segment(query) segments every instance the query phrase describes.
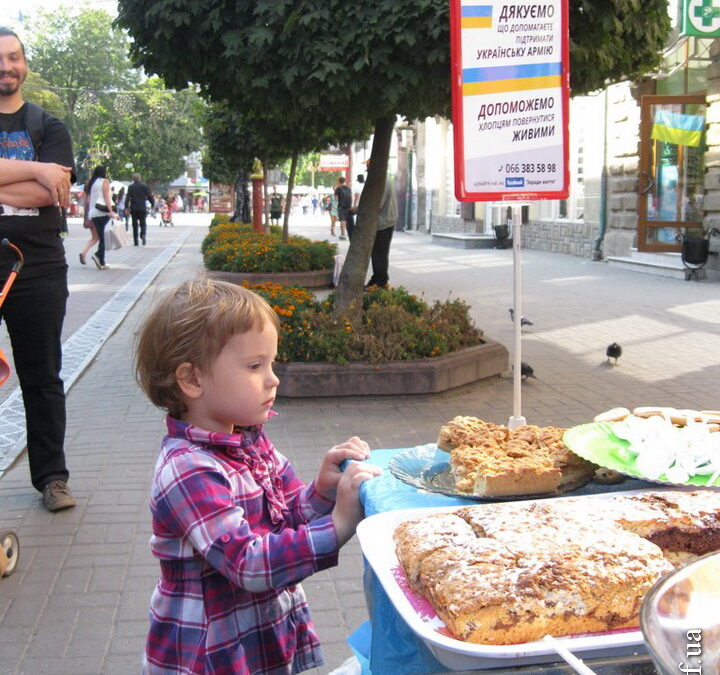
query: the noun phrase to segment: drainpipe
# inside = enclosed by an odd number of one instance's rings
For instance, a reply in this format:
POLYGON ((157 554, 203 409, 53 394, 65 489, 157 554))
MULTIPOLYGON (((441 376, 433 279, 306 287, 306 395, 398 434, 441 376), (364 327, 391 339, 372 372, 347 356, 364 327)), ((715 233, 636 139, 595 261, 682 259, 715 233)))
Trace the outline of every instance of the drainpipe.
POLYGON ((607 202, 607 130, 608 108, 608 91, 606 87, 604 94, 604 114, 603 137, 603 165, 601 174, 600 193, 599 218, 597 235, 593 243, 592 260, 597 261, 602 260, 602 245, 606 233, 607 223, 607 216, 606 212, 607 202))

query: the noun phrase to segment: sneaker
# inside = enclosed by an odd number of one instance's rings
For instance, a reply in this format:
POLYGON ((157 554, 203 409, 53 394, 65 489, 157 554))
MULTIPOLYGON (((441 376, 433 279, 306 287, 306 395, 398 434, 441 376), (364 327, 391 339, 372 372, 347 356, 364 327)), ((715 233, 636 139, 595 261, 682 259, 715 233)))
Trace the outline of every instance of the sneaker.
POLYGON ((73 507, 77 504, 69 489, 66 482, 62 480, 54 480, 49 483, 43 488, 42 495, 43 504, 48 511, 53 512, 73 507))
POLYGON ((102 264, 96 254, 92 254, 91 258, 97 267, 98 269, 102 269, 102 264))
POLYGON ((85 256, 82 252, 80 253, 79 254, 79 258, 80 262, 82 265, 86 265, 86 260, 85 256))
POLYGON ((340 235, 339 238, 339 240, 346 240, 346 236, 342 235, 340 235))

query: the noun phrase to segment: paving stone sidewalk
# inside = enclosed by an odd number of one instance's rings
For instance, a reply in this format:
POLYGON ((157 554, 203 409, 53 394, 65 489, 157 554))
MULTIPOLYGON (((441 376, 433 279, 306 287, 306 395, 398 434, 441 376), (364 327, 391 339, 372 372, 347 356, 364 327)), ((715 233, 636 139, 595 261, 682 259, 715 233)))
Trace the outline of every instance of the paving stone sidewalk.
MULTIPOLYGON (((80 502, 75 509, 54 514, 45 512, 31 487, 25 454, 0 481, 0 524, 18 531, 22 548, 19 571, 0 582, 0 672, 17 674, 118 675, 138 672, 146 631, 148 601, 159 570, 149 551, 148 488, 163 426, 162 415, 148 404, 132 377, 132 344, 137 324, 157 293, 201 270, 199 244, 205 231, 198 227, 132 310, 69 393, 67 445, 72 487, 80 502)), ((523 385, 523 411, 530 423, 568 425, 586 422, 598 411, 619 405, 663 404, 711 409, 720 407, 720 297, 718 284, 655 278, 565 256, 529 251, 523 252, 524 314, 534 322, 524 333, 524 357, 539 378, 523 385), (622 344, 625 352, 617 369, 606 364, 604 347, 614 340, 622 344)), ((279 400, 269 433, 276 446, 289 457, 304 480, 312 479, 327 448, 357 432, 376 448, 407 447, 434 440, 441 425, 456 414, 471 414, 504 423, 512 412, 512 380, 495 378, 436 395, 279 400)), ((391 249, 391 281, 431 300, 452 297, 470 302, 475 319, 488 335, 511 347, 512 251, 452 249, 432 244, 428 236, 396 232, 391 249)), ((344 640, 367 617, 362 589, 362 559, 356 539, 343 548, 339 566, 304 582, 328 661, 315 675, 326 675, 351 654, 344 640)), ((297 232, 318 238, 328 233, 324 221, 297 218, 297 232)))

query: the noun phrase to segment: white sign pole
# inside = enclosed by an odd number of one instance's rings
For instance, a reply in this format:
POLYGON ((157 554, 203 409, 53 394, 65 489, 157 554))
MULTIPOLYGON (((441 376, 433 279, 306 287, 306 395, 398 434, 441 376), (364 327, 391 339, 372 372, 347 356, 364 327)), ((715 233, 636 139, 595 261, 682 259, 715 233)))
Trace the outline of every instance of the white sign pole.
POLYGON ((521 371, 522 356, 521 349, 522 290, 521 265, 521 231, 522 217, 519 209, 513 209, 512 225, 513 255, 514 274, 513 279, 514 334, 513 415, 509 418, 508 427, 512 431, 526 424, 526 418, 522 416, 521 371))

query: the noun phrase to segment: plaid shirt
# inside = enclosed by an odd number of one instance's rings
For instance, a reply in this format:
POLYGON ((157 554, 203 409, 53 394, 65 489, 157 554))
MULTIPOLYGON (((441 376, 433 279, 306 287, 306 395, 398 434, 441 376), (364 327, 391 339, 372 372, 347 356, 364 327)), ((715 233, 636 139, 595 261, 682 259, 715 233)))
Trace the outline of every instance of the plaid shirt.
POLYGON ((316 572, 337 564, 338 543, 330 515, 333 503, 321 497, 312 484, 305 486, 296 476, 287 459, 277 452, 259 427, 230 434, 209 432, 167 417, 168 430, 156 466, 151 498, 152 525, 151 550, 160 561, 161 577, 151 599, 150 622, 144 665, 146 674, 283 675, 320 666, 323 660, 303 591, 298 582, 316 572))

